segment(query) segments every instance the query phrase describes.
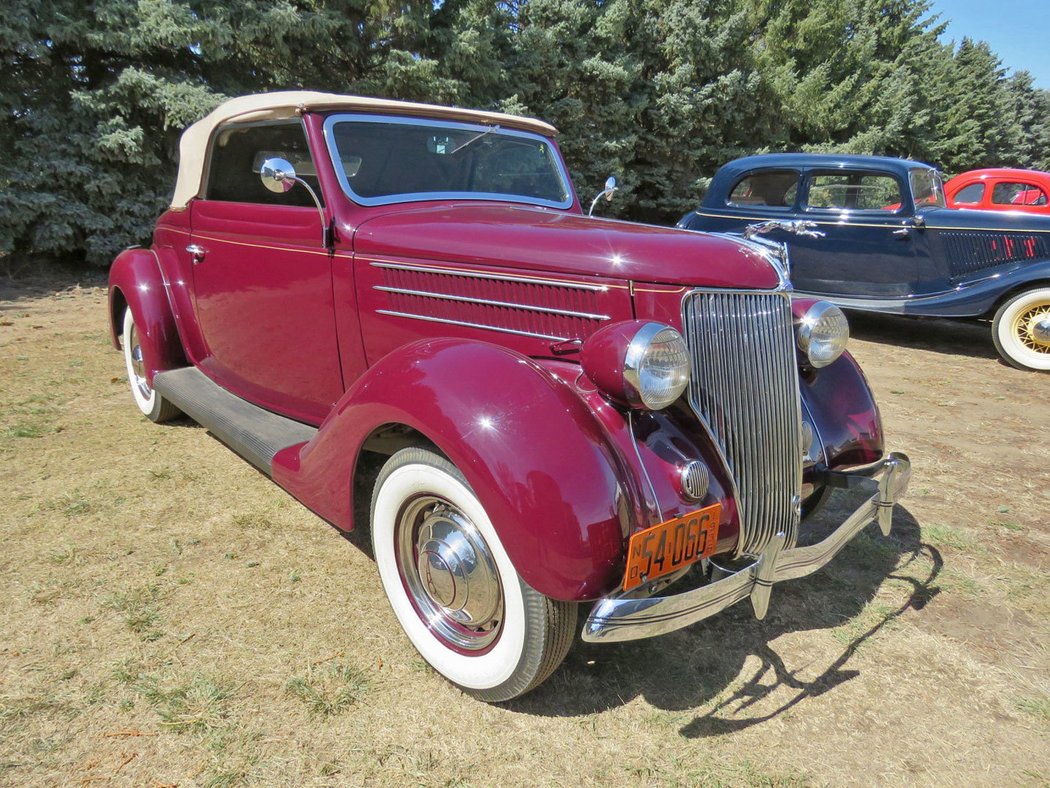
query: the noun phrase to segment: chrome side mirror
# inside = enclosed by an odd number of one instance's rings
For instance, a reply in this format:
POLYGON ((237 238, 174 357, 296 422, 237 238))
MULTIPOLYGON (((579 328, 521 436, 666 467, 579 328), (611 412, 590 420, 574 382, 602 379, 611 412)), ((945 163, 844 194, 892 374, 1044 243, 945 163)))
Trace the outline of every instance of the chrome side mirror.
POLYGON ((613 176, 609 176, 606 181, 604 190, 595 196, 591 204, 587 216, 591 216, 599 200, 604 197, 607 202, 611 202, 614 194, 618 189, 617 179, 613 176))
POLYGON ((314 189, 304 180, 296 175, 294 167, 288 160, 278 157, 265 159, 260 167, 259 174, 263 184, 268 190, 280 194, 290 191, 296 184, 300 184, 307 190, 318 210, 322 229, 322 242, 326 248, 330 246, 330 226, 326 220, 322 204, 314 189))
POLYGON ((296 182, 301 182, 296 175, 294 167, 288 160, 276 157, 267 159, 262 163, 259 173, 264 186, 269 190, 276 193, 284 193, 292 189, 296 182))

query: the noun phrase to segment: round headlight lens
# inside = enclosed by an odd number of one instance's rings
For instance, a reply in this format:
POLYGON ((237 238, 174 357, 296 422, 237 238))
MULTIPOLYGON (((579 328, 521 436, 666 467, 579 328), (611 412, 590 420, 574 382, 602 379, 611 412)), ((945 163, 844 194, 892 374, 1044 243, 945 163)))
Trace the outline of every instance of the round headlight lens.
POLYGON ((625 387, 634 404, 640 404, 648 409, 657 410, 665 408, 677 400, 687 386, 691 368, 688 350, 684 340, 677 330, 662 324, 648 323, 639 330, 629 345, 624 364, 625 387))
POLYGON ((843 312, 837 306, 825 301, 819 301, 812 305, 801 319, 798 328, 798 345, 806 356, 810 365, 815 368, 825 367, 836 361, 846 348, 849 337, 849 329, 848 322, 843 312))

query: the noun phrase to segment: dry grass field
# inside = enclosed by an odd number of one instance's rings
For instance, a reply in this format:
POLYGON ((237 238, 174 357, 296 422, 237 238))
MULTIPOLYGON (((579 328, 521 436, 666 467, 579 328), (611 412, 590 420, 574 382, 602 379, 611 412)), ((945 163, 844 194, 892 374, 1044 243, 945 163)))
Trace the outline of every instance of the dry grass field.
MULTIPOLYGON (((538 691, 517 702, 488 707, 465 696, 427 669, 401 633, 382 595, 363 532, 344 538, 191 422, 156 427, 139 416, 130 399, 121 356, 109 345, 103 281, 58 274, 46 279, 16 278, 0 285, 0 783, 16 785, 354 785, 363 784, 570 785, 1047 784, 1050 780, 1050 432, 1049 377, 1000 365, 983 326, 856 316, 853 347, 879 397, 890 446, 913 457, 915 479, 888 542, 872 526, 822 573, 774 588, 769 617, 757 623, 745 604, 682 632, 635 644, 575 647, 564 666, 538 691)), ((819 520, 826 525, 850 503, 838 498, 819 520)))

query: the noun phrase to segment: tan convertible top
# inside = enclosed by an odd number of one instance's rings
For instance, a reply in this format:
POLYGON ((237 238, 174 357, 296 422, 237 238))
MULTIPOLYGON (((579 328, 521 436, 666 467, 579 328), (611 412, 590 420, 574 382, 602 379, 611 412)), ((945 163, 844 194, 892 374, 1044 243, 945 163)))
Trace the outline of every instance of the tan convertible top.
POLYGON ((209 141, 216 128, 225 122, 288 119, 306 111, 340 109, 409 115, 487 124, 497 124, 547 135, 557 134, 555 128, 539 120, 498 113, 408 102, 310 91, 286 91, 243 96, 231 99, 220 105, 207 116, 188 127, 181 137, 179 170, 171 208, 182 209, 200 193, 203 181, 205 160, 209 141))

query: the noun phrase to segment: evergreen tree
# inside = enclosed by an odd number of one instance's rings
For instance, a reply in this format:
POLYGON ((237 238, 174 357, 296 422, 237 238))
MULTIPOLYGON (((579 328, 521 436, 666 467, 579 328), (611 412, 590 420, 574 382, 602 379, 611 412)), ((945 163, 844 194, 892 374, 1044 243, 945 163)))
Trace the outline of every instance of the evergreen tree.
POLYGON ((0 252, 77 253, 104 264, 126 244, 145 241, 173 186, 179 133, 228 95, 303 87, 517 112, 542 117, 560 128, 560 143, 583 200, 597 192, 608 173, 621 176, 621 194, 603 213, 654 222, 671 221, 696 203, 715 168, 736 156, 767 149, 832 150, 907 156, 939 165, 948 171, 1000 164, 1050 169, 1050 92, 1037 89, 1024 71, 1009 78, 987 44, 966 39, 956 48, 938 41, 944 27, 932 14, 927 0, 349 0, 9 0, 0 23, 0 140, 6 155, 0 166, 0 252))
MULTIPOLYGON (((0 36, 0 54, 7 77, 0 92, 5 113, 0 128, 7 153, 0 174, 0 250, 56 254, 82 253, 92 262, 107 263, 123 245, 145 241, 174 184, 177 140, 182 128, 205 114, 227 95, 300 87, 346 91, 353 83, 386 84, 375 73, 398 74, 392 54, 402 44, 415 48, 420 23, 432 10, 432 3, 377 3, 366 0, 267 0, 203 0, 181 3, 158 0, 98 0, 92 4, 63 0, 11 0, 0 36)), ((389 93, 412 92, 403 84, 391 84, 389 93)))

